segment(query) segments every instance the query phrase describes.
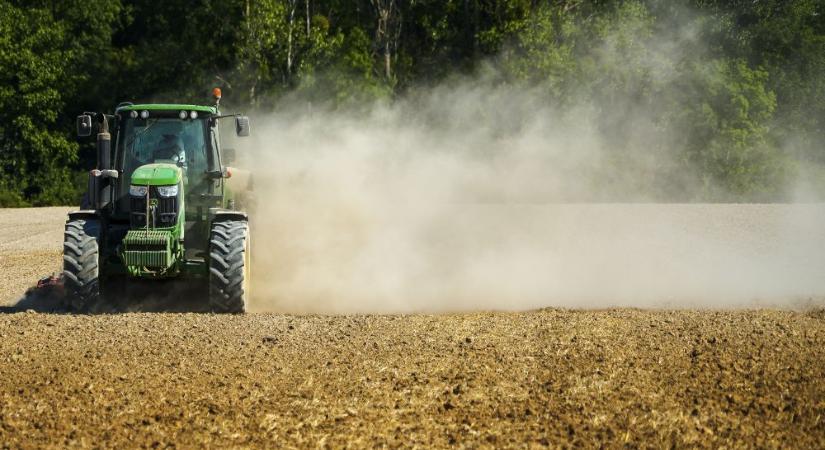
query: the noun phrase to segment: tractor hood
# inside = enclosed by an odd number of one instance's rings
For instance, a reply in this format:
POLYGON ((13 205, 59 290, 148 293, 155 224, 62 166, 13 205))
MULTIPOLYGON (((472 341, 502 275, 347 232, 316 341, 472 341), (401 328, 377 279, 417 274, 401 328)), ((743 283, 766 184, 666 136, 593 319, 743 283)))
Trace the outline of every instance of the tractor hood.
POLYGON ((149 185, 153 186, 174 185, 179 183, 182 178, 182 169, 174 164, 162 163, 155 163, 141 166, 134 171, 131 178, 131 184, 136 185, 149 185))

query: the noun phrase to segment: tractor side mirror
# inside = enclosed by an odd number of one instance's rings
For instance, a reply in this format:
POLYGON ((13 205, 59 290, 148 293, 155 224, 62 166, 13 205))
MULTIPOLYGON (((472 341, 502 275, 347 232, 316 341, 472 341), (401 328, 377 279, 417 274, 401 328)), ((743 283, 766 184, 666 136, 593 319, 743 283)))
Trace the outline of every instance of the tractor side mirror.
POLYGON ((236 133, 238 137, 243 137, 249 136, 250 132, 250 127, 249 120, 248 116, 236 116, 235 120, 236 126, 236 133))
POLYGON ((91 115, 85 114, 77 116, 77 137, 89 137, 92 133, 92 119, 91 115))
POLYGON ((233 164, 236 159, 236 150, 233 148, 222 148, 221 151, 221 161, 224 166, 233 164))

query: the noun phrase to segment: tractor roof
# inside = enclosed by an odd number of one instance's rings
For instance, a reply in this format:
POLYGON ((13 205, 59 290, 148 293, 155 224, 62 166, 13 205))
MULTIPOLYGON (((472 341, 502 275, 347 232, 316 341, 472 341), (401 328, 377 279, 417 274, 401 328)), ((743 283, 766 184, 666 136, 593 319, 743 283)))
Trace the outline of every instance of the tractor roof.
POLYGON ((143 110, 162 110, 166 111, 177 110, 195 111, 207 113, 216 114, 216 108, 213 106, 205 106, 186 104, 127 104, 129 103, 119 105, 116 110, 118 112, 122 111, 143 110))

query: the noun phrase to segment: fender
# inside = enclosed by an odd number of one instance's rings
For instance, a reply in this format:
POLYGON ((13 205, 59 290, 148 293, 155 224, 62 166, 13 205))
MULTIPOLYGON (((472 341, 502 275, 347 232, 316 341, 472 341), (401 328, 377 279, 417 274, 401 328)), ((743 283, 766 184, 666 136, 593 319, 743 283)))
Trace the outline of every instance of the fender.
POLYGON ((79 219, 99 219, 98 211, 94 210, 77 210, 75 211, 70 211, 68 214, 68 221, 79 219))
POLYGON ((216 208, 210 208, 209 212, 213 222, 217 220, 234 220, 248 222, 248 216, 246 212, 240 211, 231 210, 216 208))

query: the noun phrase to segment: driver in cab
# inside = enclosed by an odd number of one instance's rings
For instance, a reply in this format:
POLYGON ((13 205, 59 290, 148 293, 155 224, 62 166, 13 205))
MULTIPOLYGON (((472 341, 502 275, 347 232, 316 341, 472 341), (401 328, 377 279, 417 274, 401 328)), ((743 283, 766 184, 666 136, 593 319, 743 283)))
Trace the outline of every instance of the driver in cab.
POLYGON ((185 167, 186 163, 186 157, 182 138, 176 134, 163 134, 162 139, 158 144, 154 153, 154 158, 155 162, 163 162, 160 160, 171 161, 180 167, 185 167))

